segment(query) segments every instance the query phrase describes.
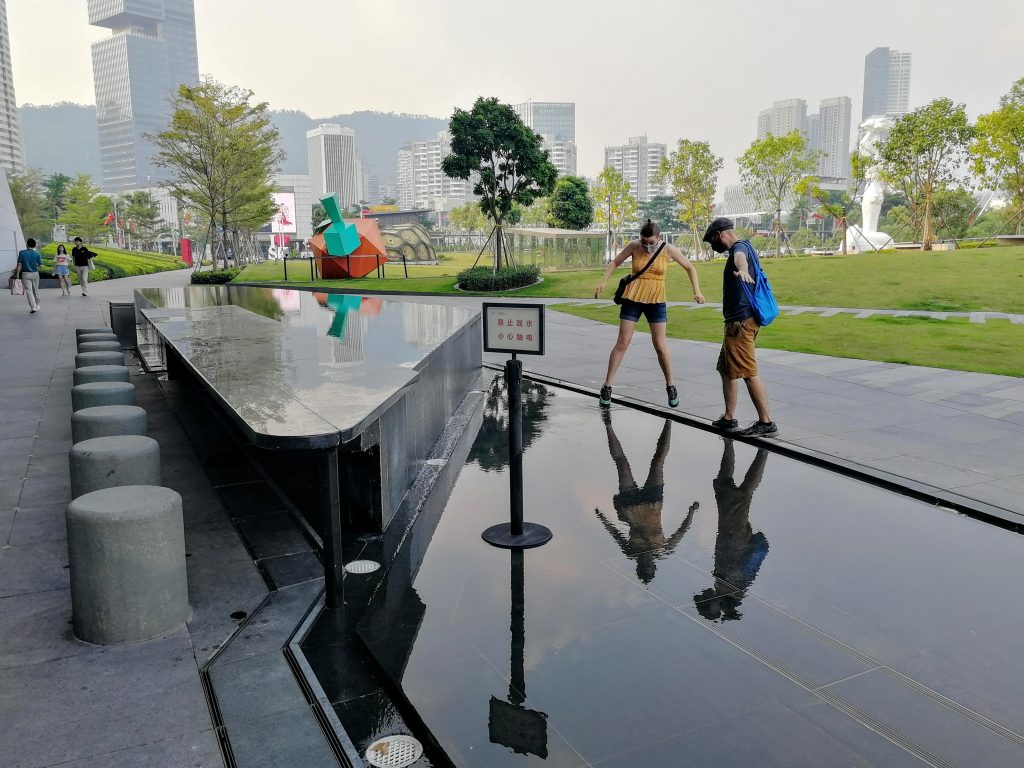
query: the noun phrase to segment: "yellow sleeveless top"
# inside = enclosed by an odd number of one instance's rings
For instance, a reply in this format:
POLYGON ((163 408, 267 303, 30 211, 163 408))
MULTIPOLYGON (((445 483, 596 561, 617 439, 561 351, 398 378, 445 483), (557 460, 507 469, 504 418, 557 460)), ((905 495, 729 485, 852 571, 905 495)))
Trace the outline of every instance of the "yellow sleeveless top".
MULTIPOLYGON (((624 298, 637 303, 661 303, 666 301, 666 275, 669 262, 667 251, 667 243, 661 250, 654 263, 639 277, 630 282, 623 294, 624 298)), ((635 253, 631 258, 632 273, 636 274, 646 266, 651 256, 640 247, 640 253, 635 253)))

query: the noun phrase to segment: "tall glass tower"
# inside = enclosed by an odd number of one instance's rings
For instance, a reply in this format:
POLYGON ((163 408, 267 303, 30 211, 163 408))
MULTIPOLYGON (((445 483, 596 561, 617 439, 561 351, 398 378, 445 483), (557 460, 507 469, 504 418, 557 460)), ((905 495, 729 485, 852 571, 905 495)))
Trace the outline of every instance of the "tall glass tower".
POLYGON ((115 192, 151 186, 163 177, 152 161, 154 150, 143 136, 165 129, 170 114, 169 103, 180 84, 195 85, 198 81, 198 63, 194 6, 193 0, 87 0, 90 25, 111 29, 113 36, 92 44, 92 61, 104 191, 115 192))
POLYGON ((0 164, 8 174, 22 174, 25 169, 20 121, 15 96, 13 80, 5 0, 0 0, 0 164))
POLYGON ((912 59, 912 54, 885 47, 879 47, 870 52, 865 58, 863 102, 862 103, 862 121, 872 116, 899 115, 909 111, 909 95, 912 59))

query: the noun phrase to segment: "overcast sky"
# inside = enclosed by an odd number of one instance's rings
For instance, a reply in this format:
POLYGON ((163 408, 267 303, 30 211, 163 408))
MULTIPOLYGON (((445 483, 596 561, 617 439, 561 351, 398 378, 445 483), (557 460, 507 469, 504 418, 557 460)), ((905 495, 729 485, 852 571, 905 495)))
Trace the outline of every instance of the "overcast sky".
MULTIPOLYGON (((316 117, 365 109, 449 116, 454 105, 468 107, 479 94, 510 101, 575 101, 580 174, 596 175, 603 162, 603 147, 645 132, 651 140, 673 143, 680 138, 709 140, 713 150, 727 160, 722 182, 736 180, 735 159, 756 135, 756 113, 776 100, 801 96, 815 112, 821 98, 851 96, 855 121, 860 119, 864 56, 879 45, 913 52, 911 107, 943 95, 966 103, 972 117, 993 108, 1014 80, 1024 76, 1024 0, 862 0, 843 4, 817 0, 607 2, 603 0, 372 0, 195 0, 200 71, 227 83, 248 87, 274 108, 300 109, 316 117)), ((86 0, 7 0, 15 86, 19 103, 94 102, 89 43, 110 33, 87 24, 86 0)))

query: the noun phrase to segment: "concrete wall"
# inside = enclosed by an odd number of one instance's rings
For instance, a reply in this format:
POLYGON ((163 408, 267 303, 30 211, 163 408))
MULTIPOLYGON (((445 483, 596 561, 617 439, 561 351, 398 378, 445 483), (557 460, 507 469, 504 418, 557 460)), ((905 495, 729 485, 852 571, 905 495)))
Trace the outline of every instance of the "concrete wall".
POLYGON ((6 289, 6 275, 15 268, 18 252, 26 247, 20 223, 14 205, 8 181, 6 172, 0 167, 0 278, 3 278, 3 288, 6 289))

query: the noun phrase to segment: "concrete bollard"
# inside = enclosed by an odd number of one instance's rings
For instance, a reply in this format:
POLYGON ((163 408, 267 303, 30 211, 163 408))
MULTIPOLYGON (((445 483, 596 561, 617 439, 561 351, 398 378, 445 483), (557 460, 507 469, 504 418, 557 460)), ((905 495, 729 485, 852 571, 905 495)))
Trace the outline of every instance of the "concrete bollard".
POLYGON ((92 438, 73 444, 69 456, 72 499, 105 488, 131 485, 160 485, 161 480, 159 444, 151 438, 138 435, 121 435, 92 438))
POLYGON ((73 371, 73 384, 75 385, 105 381, 117 381, 130 382, 130 371, 125 365, 97 365, 80 368, 73 371))
POLYGON ((136 405, 135 388, 133 384, 125 382, 94 382, 72 386, 71 390, 72 404, 72 410, 77 411, 89 407, 113 405, 136 405))
POLYGON ((87 342, 102 341, 118 341, 118 338, 113 333, 93 333, 91 334, 82 334, 77 336, 77 342, 79 346, 83 343, 87 342))
POLYGON ((146 435, 148 428, 147 413, 142 407, 129 405, 115 405, 90 407, 73 412, 71 419, 72 439, 75 444, 96 438, 126 435, 146 435))
POLYGON ((121 352, 121 346, 119 342, 115 340, 107 341, 87 341, 78 343, 78 352, 82 353, 104 351, 108 351, 121 352))
POLYGON ((126 359, 124 354, 120 352, 110 351, 100 351, 96 352, 80 352, 75 355, 75 369, 95 365, 126 365, 126 359))
POLYGON ((82 641, 100 645, 116 645, 150 640, 180 628, 187 620, 188 606, 185 550, 181 497, 174 490, 153 486, 130 485, 95 491, 74 499, 68 506, 66 515, 74 634, 82 641))
POLYGON ((76 328, 76 337, 83 336, 81 335, 100 333, 107 334, 112 333, 112 329, 108 327, 95 327, 91 328, 76 328))

